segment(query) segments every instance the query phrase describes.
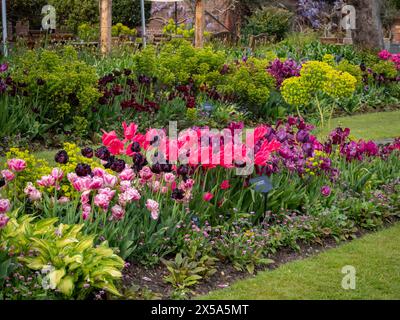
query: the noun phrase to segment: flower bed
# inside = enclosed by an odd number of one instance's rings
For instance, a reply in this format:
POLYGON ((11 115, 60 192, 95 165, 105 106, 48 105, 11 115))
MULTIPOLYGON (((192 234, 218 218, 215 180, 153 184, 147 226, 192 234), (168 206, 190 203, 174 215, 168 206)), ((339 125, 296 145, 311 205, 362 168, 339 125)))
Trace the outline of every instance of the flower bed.
POLYGON ((350 130, 338 128, 323 143, 310 133, 314 127, 298 117, 290 117, 285 121, 278 121, 274 126, 263 124, 247 131, 242 123, 232 123, 223 131, 196 127, 174 134, 172 130, 157 130, 153 128, 140 132, 136 123, 126 124, 112 132, 102 132, 103 146, 96 149, 88 147, 81 149, 69 142, 55 155, 56 167, 50 167, 48 163, 18 149, 10 149, 2 172, 0 210, 0 239, 6 253, 0 257, 7 264, 6 277, 0 279, 4 289, 2 295, 8 299, 38 297, 46 295, 56 298, 101 298, 106 291, 109 296, 120 295, 118 282, 124 265, 122 260, 148 265, 165 264, 169 273, 164 280, 175 289, 174 297, 182 297, 192 286, 216 273, 217 261, 232 264, 234 268, 252 273, 258 265, 271 263, 268 256, 283 247, 297 248, 300 240, 311 244, 332 236, 338 241, 349 239, 361 229, 375 229, 399 216, 400 139, 387 146, 378 146, 372 141, 355 141, 350 139, 350 130), (89 267, 97 260, 96 268, 89 267))
POLYGON ((119 56, 97 61, 91 52, 78 52, 67 46, 59 50, 24 51, 0 67, 0 147, 6 149, 12 146, 28 145, 32 141, 48 146, 60 146, 66 141, 91 141, 97 145, 99 129, 113 130, 122 120, 139 123, 141 131, 153 126, 164 127, 172 120, 177 120, 179 128, 208 125, 218 128, 225 128, 231 121, 242 122, 251 127, 261 123, 283 118, 291 114, 298 114, 314 124, 323 126, 326 118, 336 113, 352 114, 360 110, 373 110, 382 105, 397 108, 400 100, 398 56, 384 51, 377 55, 356 51, 347 47, 317 46, 314 42, 297 49, 285 41, 275 47, 253 52, 218 50, 208 47, 196 50, 188 41, 176 39, 157 48, 151 46, 133 53, 123 51, 119 56))

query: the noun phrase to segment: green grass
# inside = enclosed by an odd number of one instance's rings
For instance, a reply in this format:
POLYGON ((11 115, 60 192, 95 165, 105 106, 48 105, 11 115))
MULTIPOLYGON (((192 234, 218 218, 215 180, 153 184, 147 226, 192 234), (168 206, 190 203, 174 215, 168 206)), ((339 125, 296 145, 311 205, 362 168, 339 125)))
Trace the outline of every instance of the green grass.
POLYGON ((351 135, 357 139, 376 140, 380 140, 388 138, 400 137, 400 111, 393 111, 391 112, 370 113, 366 114, 332 119, 331 124, 322 129, 316 130, 318 137, 324 138, 335 128, 339 126, 351 128, 351 135))
POLYGON ((314 257, 289 263, 273 271, 268 271, 260 273, 254 278, 237 282, 227 289, 216 291, 202 298, 214 300, 239 300, 252 299, 256 300, 299 299, 315 300, 320 299, 393 299, 400 300, 400 223, 393 227, 364 237, 334 249, 329 250, 314 257), (345 275, 341 273, 342 268, 348 265, 354 266, 356 270, 356 290, 344 290, 341 285, 342 280, 345 275))
POLYGON ((35 156, 40 159, 42 159, 48 161, 50 165, 54 165, 56 164, 54 158, 58 150, 45 150, 43 151, 35 152, 35 156))

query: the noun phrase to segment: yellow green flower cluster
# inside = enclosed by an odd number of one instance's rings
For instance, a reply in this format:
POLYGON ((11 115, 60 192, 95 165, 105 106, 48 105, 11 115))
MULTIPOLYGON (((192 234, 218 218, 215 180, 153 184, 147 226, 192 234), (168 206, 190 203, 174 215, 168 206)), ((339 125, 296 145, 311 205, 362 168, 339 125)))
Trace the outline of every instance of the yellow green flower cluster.
MULTIPOLYGON (((51 168, 46 160, 41 159, 37 159, 34 155, 30 154, 28 150, 21 150, 18 148, 11 148, 6 154, 6 159, 8 160, 14 158, 24 160, 26 163, 26 168, 22 171, 17 174, 18 178, 12 181, 13 185, 13 188, 7 188, 5 192, 13 192, 17 195, 23 197, 24 195, 23 191, 26 186, 27 182, 35 182, 39 179, 44 175, 50 174, 51 168)), ((5 170, 7 167, 7 163, 4 166, 5 170)))
POLYGON ((356 90, 357 79, 348 72, 344 72, 336 69, 332 66, 325 62, 317 61, 309 61, 309 62, 304 63, 299 77, 293 77, 285 80, 282 85, 281 91, 282 95, 286 102, 292 105, 306 105, 310 103, 313 96, 320 92, 324 93, 333 98, 339 98, 349 96, 356 90))
POLYGON ((314 153, 314 157, 307 158, 306 161, 306 165, 305 172, 312 176, 316 175, 321 171, 320 167, 324 162, 323 158, 329 158, 329 155, 324 152, 319 150, 315 150, 314 153))
POLYGON ((229 73, 224 78, 222 83, 217 85, 218 91, 224 94, 237 96, 241 100, 248 102, 250 105, 261 106, 267 102, 270 96, 270 89, 274 88, 276 83, 272 75, 265 71, 269 63, 269 60, 263 59, 249 58, 247 62, 234 63, 229 66, 229 73))

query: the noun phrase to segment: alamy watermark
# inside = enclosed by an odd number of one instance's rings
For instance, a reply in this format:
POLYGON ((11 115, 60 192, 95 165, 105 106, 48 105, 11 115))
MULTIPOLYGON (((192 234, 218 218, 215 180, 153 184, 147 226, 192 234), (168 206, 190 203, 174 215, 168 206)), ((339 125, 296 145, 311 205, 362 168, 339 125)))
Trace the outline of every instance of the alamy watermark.
POLYGON ((341 284, 343 289, 346 290, 355 290, 356 288, 356 269, 354 266, 348 265, 346 266, 344 266, 341 271, 345 275, 342 280, 341 284))

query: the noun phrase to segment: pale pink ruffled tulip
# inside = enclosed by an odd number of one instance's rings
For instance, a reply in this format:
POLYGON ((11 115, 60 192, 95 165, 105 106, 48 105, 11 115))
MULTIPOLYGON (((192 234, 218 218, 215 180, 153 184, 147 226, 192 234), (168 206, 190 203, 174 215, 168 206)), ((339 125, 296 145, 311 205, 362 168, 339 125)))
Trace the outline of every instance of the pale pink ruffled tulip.
POLYGON ((112 216, 113 220, 117 220, 118 221, 123 219, 125 215, 125 209, 119 205, 116 205, 111 208, 112 216))
POLYGON ((11 207, 10 201, 7 199, 0 199, 0 213, 4 213, 9 211, 11 207))
POLYGON ((1 173, 5 180, 9 182, 15 179, 15 174, 9 170, 2 170, 1 173))

